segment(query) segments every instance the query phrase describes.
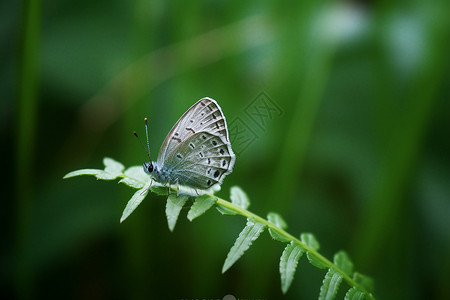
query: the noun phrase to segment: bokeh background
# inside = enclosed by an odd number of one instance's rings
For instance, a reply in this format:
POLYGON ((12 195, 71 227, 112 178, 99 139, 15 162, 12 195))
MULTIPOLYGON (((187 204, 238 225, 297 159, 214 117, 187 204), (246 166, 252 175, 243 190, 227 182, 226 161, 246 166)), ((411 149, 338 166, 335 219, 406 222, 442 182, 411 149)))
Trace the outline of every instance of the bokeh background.
MULTIPOLYGON (((248 146, 240 151, 234 171, 225 181, 219 195, 227 199, 230 186, 239 185, 250 195, 252 211, 264 217, 270 210, 280 213, 288 223, 290 233, 313 232, 321 244, 321 252, 330 259, 340 249, 347 250, 359 272, 373 276, 377 299, 450 299, 450 154, 450 31, 450 1, 302 1, 294 2, 256 1, 80 1, 3 1, 0 5, 1 112, 2 202, 0 217, 2 236, 0 279, 3 298, 122 299, 220 299, 228 293, 243 299, 316 299, 325 271, 314 268, 302 257, 293 284, 286 295, 281 294, 278 264, 284 246, 264 233, 228 272, 220 274, 226 254, 246 222, 239 216, 222 216, 214 209, 190 224, 183 210, 174 233, 169 232, 164 213, 166 199, 151 194, 124 224, 119 224, 120 214, 134 191, 125 186, 88 177, 61 180, 68 171, 85 168, 103 168, 102 157, 109 156, 131 167, 145 161, 145 153, 132 134, 134 129, 143 135, 143 117, 149 117, 150 145, 154 159, 167 132, 186 109, 205 95, 218 100, 229 122, 237 120, 246 126, 248 146), (262 92, 283 112, 266 117, 262 128, 246 113, 262 92)), ((348 286, 343 282, 339 299, 348 286)))

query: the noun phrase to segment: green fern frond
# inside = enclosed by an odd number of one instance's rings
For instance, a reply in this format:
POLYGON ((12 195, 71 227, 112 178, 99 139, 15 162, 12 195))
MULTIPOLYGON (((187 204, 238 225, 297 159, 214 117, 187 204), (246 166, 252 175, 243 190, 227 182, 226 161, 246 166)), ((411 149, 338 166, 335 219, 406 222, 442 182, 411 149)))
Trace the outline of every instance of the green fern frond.
POLYGON ((281 283, 282 293, 286 293, 292 283, 297 266, 299 260, 304 252, 303 248, 299 245, 291 241, 288 245, 284 250, 280 259, 280 267, 281 283))
MULTIPOLYGON (((280 264, 281 286, 283 293, 287 292, 293 280, 299 259, 305 253, 310 263, 314 266, 321 269, 328 269, 320 290, 319 299, 334 299, 342 281, 346 282, 350 287, 344 298, 353 300, 360 299, 375 299, 373 295, 373 280, 369 277, 353 271, 353 264, 346 253, 342 251, 335 254, 333 262, 327 259, 318 252, 320 245, 312 233, 303 233, 297 238, 285 231, 287 224, 280 215, 271 211, 265 219, 247 210, 250 204, 249 198, 241 188, 234 186, 230 192, 230 202, 210 194, 194 197, 182 194, 177 197, 177 191, 173 186, 167 200, 166 211, 169 229, 173 231, 182 208, 191 197, 194 201, 186 217, 191 221, 201 215, 214 206, 223 214, 232 215, 240 215, 247 218, 247 224, 230 250, 223 266, 222 272, 228 270, 245 252, 267 227, 270 235, 274 239, 288 244, 281 257, 280 264)), ((123 222, 136 209, 150 191, 158 195, 169 195, 169 188, 150 181, 150 177, 143 172, 142 167, 134 166, 127 169, 120 163, 110 158, 105 158, 103 162, 105 166, 104 170, 94 169, 84 169, 68 173, 64 178, 69 178, 84 175, 91 175, 102 180, 112 180, 120 178, 120 182, 137 190, 127 204, 119 221, 123 222)))
POLYGON ((230 250, 225 261, 222 269, 222 273, 226 272, 244 253, 253 243, 259 236, 263 232, 265 225, 248 218, 246 226, 243 230, 239 235, 233 246, 230 250))

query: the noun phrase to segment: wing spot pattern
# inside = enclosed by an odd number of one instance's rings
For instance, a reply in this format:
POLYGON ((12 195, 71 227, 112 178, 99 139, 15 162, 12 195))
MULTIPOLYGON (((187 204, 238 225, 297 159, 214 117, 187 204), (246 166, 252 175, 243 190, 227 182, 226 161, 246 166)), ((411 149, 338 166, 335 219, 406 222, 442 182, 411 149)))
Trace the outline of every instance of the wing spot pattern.
POLYGON ((223 148, 221 148, 218 150, 221 155, 224 155, 225 152, 223 148))
POLYGON ((195 148, 195 145, 193 143, 189 143, 190 148, 193 149, 195 148))
POLYGON ((214 177, 217 178, 220 174, 220 173, 217 169, 214 174, 214 177))

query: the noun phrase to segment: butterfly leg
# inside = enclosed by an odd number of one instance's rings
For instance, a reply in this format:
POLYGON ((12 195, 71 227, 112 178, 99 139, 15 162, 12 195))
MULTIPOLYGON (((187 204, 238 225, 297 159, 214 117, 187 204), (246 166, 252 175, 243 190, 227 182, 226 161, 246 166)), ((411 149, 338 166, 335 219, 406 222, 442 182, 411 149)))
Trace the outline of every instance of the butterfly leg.
POLYGON ((177 177, 176 179, 177 193, 177 199, 179 195, 179 181, 177 177))
POLYGON ((153 179, 151 179, 150 183, 146 189, 141 192, 141 196, 142 195, 148 191, 152 185, 153 181, 153 179))
POLYGON ((169 183, 168 186, 168 194, 171 195, 171 187, 169 183))
POLYGON ((196 188, 195 191, 198 197, 199 196, 200 196, 196 188))

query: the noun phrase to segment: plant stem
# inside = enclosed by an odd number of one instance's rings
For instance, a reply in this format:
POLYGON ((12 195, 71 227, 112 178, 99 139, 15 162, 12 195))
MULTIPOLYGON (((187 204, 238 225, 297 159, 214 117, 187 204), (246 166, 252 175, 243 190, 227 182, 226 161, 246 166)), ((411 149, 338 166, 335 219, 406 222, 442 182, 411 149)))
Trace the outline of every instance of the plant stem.
POLYGON ((275 231, 279 234, 293 241, 299 245, 304 249, 323 263, 329 268, 331 268, 341 275, 350 286, 355 286, 359 290, 364 293, 367 299, 375 299, 372 294, 367 291, 366 289, 349 277, 346 273, 333 263, 315 250, 304 243, 284 230, 276 226, 265 219, 245 209, 235 205, 229 202, 214 195, 209 195, 217 199, 217 204, 237 213, 238 214, 248 218, 254 219, 256 221, 265 225, 275 231))
POLYGON ((32 211, 33 204, 31 195, 33 195, 33 171, 35 166, 33 158, 38 99, 39 53, 40 11, 40 1, 28 0, 23 2, 22 8, 21 39, 18 78, 18 95, 16 106, 16 143, 15 158, 16 184, 15 188, 16 194, 15 208, 16 218, 15 253, 17 257, 15 264, 15 271, 14 275, 15 279, 16 296, 20 299, 30 298, 33 286, 34 272, 28 256, 30 252, 26 245, 32 211))

